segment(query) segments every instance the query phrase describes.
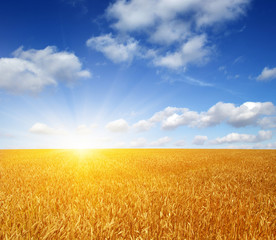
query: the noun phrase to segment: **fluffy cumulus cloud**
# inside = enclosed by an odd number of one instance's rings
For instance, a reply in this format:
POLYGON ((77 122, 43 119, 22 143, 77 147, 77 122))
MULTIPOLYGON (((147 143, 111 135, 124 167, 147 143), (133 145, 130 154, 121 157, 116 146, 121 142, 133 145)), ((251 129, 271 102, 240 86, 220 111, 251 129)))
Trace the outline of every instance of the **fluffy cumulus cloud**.
POLYGON ((58 129, 50 127, 47 125, 43 123, 35 123, 29 130, 31 133, 45 135, 63 135, 67 134, 67 131, 63 129, 58 129))
POLYGON ((146 131, 150 130, 153 126, 154 124, 153 122, 144 120, 141 120, 139 121, 133 125, 133 128, 137 131, 139 132, 146 131))
POLYGON ((107 9, 107 15, 115 20, 113 26, 120 31, 136 31, 145 30, 149 28, 155 28, 160 26, 161 24, 168 23, 179 20, 180 16, 184 17, 189 15, 190 19, 185 19, 187 22, 192 21, 197 27, 208 26, 218 22, 221 22, 227 20, 232 20, 245 13, 246 8, 250 1, 248 0, 178 0, 174 1, 168 0, 132 0, 128 1, 124 0, 118 0, 107 9))
POLYGON ((199 118, 199 114, 197 112, 191 111, 188 109, 179 109, 179 110, 166 118, 162 120, 161 127, 162 125, 162 129, 169 130, 174 129, 182 125, 186 125, 190 126, 194 125, 199 118))
POLYGON ((267 67, 265 67, 262 72, 257 78, 258 81, 266 81, 274 79, 276 79, 276 66, 275 68, 271 68, 271 69, 267 67))
POLYGON ((207 40, 205 35, 200 35, 189 39, 178 49, 174 52, 173 53, 169 52, 164 56, 159 56, 155 58, 154 63, 154 65, 167 67, 173 69, 177 69, 181 67, 185 67, 187 64, 192 63, 197 63, 197 64, 206 62, 208 60, 208 56, 210 52, 210 50, 206 45, 207 40))
POLYGON ((167 118, 179 110, 185 110, 185 108, 168 107, 166 108, 162 111, 156 113, 148 120, 151 122, 156 123, 154 122, 159 122, 166 118, 167 118))
POLYGON ((206 136, 196 135, 198 136, 195 136, 192 143, 196 145, 204 145, 208 139, 208 137, 206 136))
POLYGON ((228 123, 233 126, 236 127, 242 127, 250 125, 255 125, 257 121, 258 118, 263 115, 270 115, 274 114, 276 109, 274 105, 270 102, 263 102, 265 103, 257 102, 246 102, 240 106, 233 109, 230 116, 229 117, 228 123))
POLYGON ((151 129, 155 124, 156 123, 163 121, 163 119, 170 117, 172 114, 179 110, 178 108, 174 107, 168 107, 162 111, 155 113, 150 119, 146 120, 141 120, 134 124, 133 127, 136 130, 141 132, 143 131, 147 131, 151 129))
POLYGON ((194 127, 199 128, 204 128, 220 124, 224 122, 236 128, 248 126, 250 125, 254 126, 258 125, 265 129, 265 125, 269 128, 275 127, 275 117, 266 117, 262 118, 262 116, 271 115, 276 114, 276 107, 270 102, 246 102, 240 105, 241 106, 236 106, 232 103, 227 103, 219 102, 210 108, 205 112, 199 112, 193 111, 187 108, 182 108, 168 107, 161 111, 154 114, 150 119, 146 120, 141 120, 142 124, 149 127, 143 130, 146 130, 155 125, 155 123, 160 122, 162 129, 166 130, 170 130, 182 126, 194 127))
POLYGON ((263 118, 258 120, 258 125, 262 127, 263 129, 276 128, 276 117, 265 117, 263 118))
MULTIPOLYGON (((127 42, 118 41, 118 37, 114 38, 110 34, 92 38, 88 40, 88 45, 101 52, 113 61, 116 62, 130 61, 141 49, 137 47, 137 41, 141 45, 143 49, 147 48, 150 56, 154 65, 175 69, 181 68, 185 69, 187 65, 202 63, 206 62, 211 52, 210 44, 208 41, 208 35, 209 31, 214 25, 232 21, 244 15, 251 0, 177 0, 173 1, 169 0, 117 0, 107 8, 106 13, 107 18, 110 22, 113 29, 117 36, 128 36, 130 40, 127 42), (148 43, 153 47, 150 50, 148 43), (120 57, 116 57, 121 53, 120 57)), ((140 53, 138 56, 144 55, 140 53)))
POLYGON ((184 140, 180 140, 174 143, 174 145, 178 147, 182 147, 186 145, 186 141, 184 140))
POLYGON ((169 143, 170 141, 171 143, 171 137, 170 139, 167 135, 166 137, 159 138, 159 139, 150 143, 151 146, 156 147, 162 147, 169 143))
POLYGON ((237 143, 237 142, 252 143, 256 143, 271 139, 272 137, 272 133, 271 131, 267 131, 261 130, 263 131, 259 131, 257 135, 245 134, 235 133, 231 133, 225 136, 220 138, 216 138, 215 140, 211 141, 212 144, 237 143))
POLYGON ((129 128, 129 126, 127 122, 123 119, 120 119, 110 122, 106 125, 106 129, 110 131, 111 132, 116 132, 114 133, 123 132, 127 132, 129 128))
POLYGON ((77 56, 72 53, 64 51, 59 53, 55 47, 48 46, 44 49, 40 50, 31 49, 31 50, 24 51, 22 47, 15 51, 12 58, 0 58, 0 88, 5 89, 11 92, 39 92, 45 87, 51 85, 57 85, 58 82, 71 83, 80 78, 86 78, 91 76, 90 72, 82 69, 82 65, 77 56))
POLYGON ((103 53, 105 56, 111 60, 116 63, 126 62, 130 63, 135 56, 139 53, 139 49, 138 42, 132 38, 122 39, 112 37, 111 33, 106 35, 104 35, 96 37, 92 37, 88 40, 87 41, 87 46, 98 51, 103 53))

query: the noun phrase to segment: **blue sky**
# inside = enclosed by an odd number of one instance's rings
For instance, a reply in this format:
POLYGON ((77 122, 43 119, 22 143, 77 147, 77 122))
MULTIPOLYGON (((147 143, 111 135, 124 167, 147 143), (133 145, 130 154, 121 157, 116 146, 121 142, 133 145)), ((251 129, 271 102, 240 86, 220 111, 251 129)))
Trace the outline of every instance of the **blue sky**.
POLYGON ((109 147, 228 148, 276 148, 276 44, 276 2, 271 0, 116 0, 112 1, 70 0, 27 1, 11 0, 0 2, 0 148, 104 148, 109 147))

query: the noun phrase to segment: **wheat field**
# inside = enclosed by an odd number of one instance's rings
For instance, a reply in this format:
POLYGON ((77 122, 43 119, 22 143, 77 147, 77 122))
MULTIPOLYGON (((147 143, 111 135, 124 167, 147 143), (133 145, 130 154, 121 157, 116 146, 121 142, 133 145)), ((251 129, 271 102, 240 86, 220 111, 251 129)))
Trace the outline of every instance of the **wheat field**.
POLYGON ((121 149, 119 150, 0 150, 0 239, 257 239, 276 239, 276 150, 203 150, 149 149, 121 149))

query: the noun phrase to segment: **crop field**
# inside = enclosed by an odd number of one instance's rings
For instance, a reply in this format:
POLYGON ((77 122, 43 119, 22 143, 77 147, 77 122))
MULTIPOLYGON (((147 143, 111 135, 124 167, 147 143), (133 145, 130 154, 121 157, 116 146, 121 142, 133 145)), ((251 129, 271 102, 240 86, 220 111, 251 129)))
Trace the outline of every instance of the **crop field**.
POLYGON ((122 149, 118 150, 0 150, 0 239, 257 239, 276 239, 276 150, 203 150, 149 149, 122 149))

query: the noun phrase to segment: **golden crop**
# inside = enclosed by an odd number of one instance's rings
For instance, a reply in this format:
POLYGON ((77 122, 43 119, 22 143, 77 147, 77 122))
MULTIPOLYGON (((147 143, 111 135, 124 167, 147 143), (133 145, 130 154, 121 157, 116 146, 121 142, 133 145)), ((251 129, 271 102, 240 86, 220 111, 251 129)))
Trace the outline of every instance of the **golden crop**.
POLYGON ((262 150, 168 150, 141 149, 143 150, 87 150, 86 152, 74 150, 0 150, 0 239, 228 239, 276 239, 276 151, 262 150))

